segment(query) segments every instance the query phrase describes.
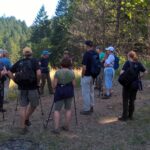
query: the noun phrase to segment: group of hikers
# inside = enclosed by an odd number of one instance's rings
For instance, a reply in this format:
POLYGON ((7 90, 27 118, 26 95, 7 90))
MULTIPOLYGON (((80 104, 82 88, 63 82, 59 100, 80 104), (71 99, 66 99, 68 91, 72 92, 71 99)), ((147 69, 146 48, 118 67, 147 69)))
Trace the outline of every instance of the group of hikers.
MULTIPOLYGON (((18 61, 12 65, 7 55, 3 55, 5 50, 3 50, 2 55, 0 59, 0 86, 1 84, 0 93, 0 111, 3 112, 7 111, 3 107, 5 88, 4 90, 4 85, 6 81, 11 79, 17 84, 19 92, 20 114, 21 126, 21 133, 25 134, 28 130, 28 128, 31 124, 30 118, 32 114, 35 110, 39 103, 39 94, 42 95, 44 94, 44 87, 47 79, 49 94, 54 94, 54 129, 51 131, 55 134, 60 134, 61 130, 69 131, 71 122, 72 111, 71 110, 72 102, 74 98, 75 76, 75 74, 72 68, 73 61, 69 55, 69 51, 64 51, 64 55, 61 60, 59 69, 55 73, 53 83, 51 80, 49 72, 50 71, 48 66, 49 62, 49 57, 50 53, 46 50, 43 51, 40 59, 33 58, 33 53, 31 48, 25 47, 23 50, 23 54, 24 58, 18 61), (61 111, 63 106, 65 110, 65 122, 63 126, 60 126, 61 111), (7 57, 7 61, 5 60, 7 57)), ((91 115, 94 111, 94 87, 96 86, 101 90, 103 99, 110 99, 113 94, 112 90, 115 71, 119 66, 119 60, 115 53, 115 48, 112 46, 105 48, 105 52, 100 46, 95 47, 92 41, 88 40, 84 43, 86 46, 86 51, 83 56, 82 61, 82 65, 81 86, 83 102, 83 107, 80 113, 82 115, 91 115)), ((136 52, 130 51, 127 56, 128 59, 123 66, 120 73, 119 77, 119 81, 123 88, 122 93, 123 105, 123 109, 122 116, 117 119, 121 121, 126 121, 129 119, 133 120, 134 104, 137 92, 139 89, 141 84, 140 80, 141 72, 147 72, 143 65, 139 61, 136 52), (135 78, 130 79, 131 76, 135 78)))

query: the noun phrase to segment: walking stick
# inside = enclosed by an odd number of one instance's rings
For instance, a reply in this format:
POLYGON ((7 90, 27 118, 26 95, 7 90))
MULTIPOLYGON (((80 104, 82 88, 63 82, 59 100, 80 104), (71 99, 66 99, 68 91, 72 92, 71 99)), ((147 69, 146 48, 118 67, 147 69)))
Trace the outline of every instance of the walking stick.
POLYGON ((44 128, 47 128, 50 118, 53 108, 54 104, 54 100, 53 102, 49 113, 48 119, 46 121, 46 125, 45 123, 44 128))
POLYGON ((76 106, 75 95, 74 97, 74 103, 75 115, 76 125, 78 125, 77 112, 76 106))
POLYGON ((18 94, 17 96, 17 100, 15 110, 12 123, 12 126, 14 126, 15 122, 15 118, 17 110, 19 98, 18 99, 18 94))
POLYGON ((38 87, 39 100, 41 111, 42 120, 43 126, 44 128, 44 115, 42 102, 41 100, 39 88, 38 87))

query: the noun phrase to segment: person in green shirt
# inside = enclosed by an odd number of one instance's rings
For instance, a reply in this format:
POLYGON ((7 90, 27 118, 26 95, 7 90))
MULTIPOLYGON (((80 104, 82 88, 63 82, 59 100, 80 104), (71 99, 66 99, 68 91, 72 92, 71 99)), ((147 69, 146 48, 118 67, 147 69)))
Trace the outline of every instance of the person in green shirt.
POLYGON ((57 70, 54 76, 53 88, 55 89, 54 100, 55 104, 54 119, 54 126, 55 126, 53 131, 51 131, 55 134, 59 134, 60 133, 60 122, 61 110, 64 105, 65 111, 65 125, 61 127, 62 130, 68 131, 70 126, 71 120, 71 106, 73 98, 73 95, 71 94, 74 90, 75 82, 75 75, 73 71, 74 70, 69 69, 71 62, 69 58, 63 58, 61 62, 61 69, 57 70), (63 90, 64 88, 62 87, 66 86, 68 87, 67 89, 68 94, 66 95, 62 94, 62 90, 64 94, 65 92, 66 94, 66 89, 64 92, 63 90))

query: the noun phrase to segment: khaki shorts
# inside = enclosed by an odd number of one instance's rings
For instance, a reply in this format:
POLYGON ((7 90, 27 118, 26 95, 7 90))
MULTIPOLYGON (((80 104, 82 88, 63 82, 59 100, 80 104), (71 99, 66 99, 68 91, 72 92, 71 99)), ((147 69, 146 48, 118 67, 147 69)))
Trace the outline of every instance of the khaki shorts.
POLYGON ((39 104, 39 95, 37 90, 20 90, 20 106, 22 107, 26 107, 30 102, 31 107, 33 107, 33 108, 38 106, 39 104))
POLYGON ((68 98, 70 99, 65 99, 55 102, 55 111, 60 111, 62 108, 64 104, 65 111, 66 110, 71 110, 71 105, 73 98, 68 98))

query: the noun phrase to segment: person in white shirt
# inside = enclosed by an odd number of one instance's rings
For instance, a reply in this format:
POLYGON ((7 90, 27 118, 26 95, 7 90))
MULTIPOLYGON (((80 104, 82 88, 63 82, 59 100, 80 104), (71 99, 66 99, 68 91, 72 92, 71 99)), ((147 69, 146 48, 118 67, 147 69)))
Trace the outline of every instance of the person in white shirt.
POLYGON ((105 59, 104 66, 104 78, 105 88, 106 92, 103 98, 103 99, 107 99, 111 97, 111 93, 113 82, 114 72, 115 72, 113 67, 114 65, 115 58, 113 53, 115 49, 113 48, 115 47, 110 46, 109 47, 105 49, 107 54, 107 58, 105 59))

